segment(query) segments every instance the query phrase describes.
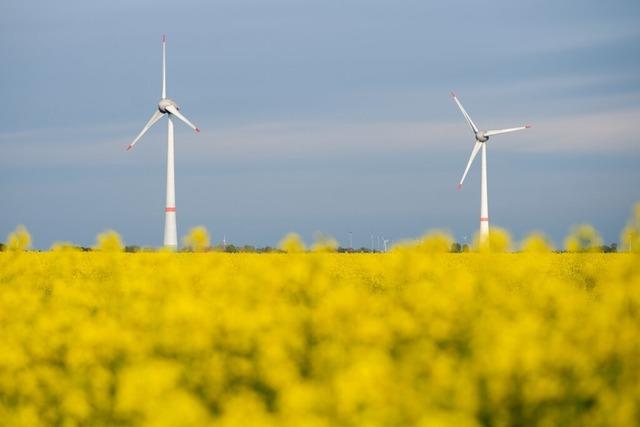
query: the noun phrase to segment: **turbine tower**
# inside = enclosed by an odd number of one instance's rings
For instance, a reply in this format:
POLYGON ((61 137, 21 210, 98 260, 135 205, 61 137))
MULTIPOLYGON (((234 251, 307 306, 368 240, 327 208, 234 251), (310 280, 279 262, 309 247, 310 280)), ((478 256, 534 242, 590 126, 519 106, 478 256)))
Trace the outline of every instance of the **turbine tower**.
POLYGON ((481 178, 481 202, 480 225, 480 243, 488 242, 489 232, 488 198, 487 183, 487 142, 491 136, 518 131, 530 128, 530 124, 518 127, 512 128, 483 131, 479 130, 466 111, 457 97, 455 93, 451 92, 453 99, 459 108, 474 134, 475 139, 475 143, 466 167, 461 179, 458 185, 458 189, 461 189, 466 176, 478 152, 482 149, 481 178))
POLYGON ((166 72, 166 35, 162 36, 162 49, 163 53, 162 62, 162 94, 156 110, 138 135, 128 147, 127 150, 131 149, 153 125, 166 115, 168 119, 167 173, 166 188, 165 222, 164 235, 164 246, 174 249, 177 248, 177 233, 176 216, 174 166, 174 135, 173 116, 181 121, 198 133, 201 131, 183 115, 175 101, 167 97, 166 72))

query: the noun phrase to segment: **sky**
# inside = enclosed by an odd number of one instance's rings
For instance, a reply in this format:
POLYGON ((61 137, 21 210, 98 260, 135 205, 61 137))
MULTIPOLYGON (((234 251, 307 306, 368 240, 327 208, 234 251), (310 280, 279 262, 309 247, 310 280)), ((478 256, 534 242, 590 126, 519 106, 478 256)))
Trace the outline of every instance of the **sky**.
POLYGON ((216 243, 275 245, 286 232, 297 231, 309 243, 318 232, 333 236, 346 246, 351 232, 354 246, 370 246, 372 235, 396 241, 436 229, 449 230, 459 242, 471 241, 479 225, 480 162, 475 162, 461 191, 455 190, 475 140, 448 93, 454 89, 475 122, 483 129, 533 124, 528 131, 493 137, 487 145, 490 224, 508 229, 516 240, 537 229, 560 245, 573 224, 592 223, 608 243, 617 241, 635 202, 640 202, 640 1, 491 1, 357 0, 91 1, 3 1, 0 5, 0 93, 5 101, 0 123, 0 241, 20 223, 31 232, 35 247, 46 249, 58 240, 93 246, 97 234, 108 229, 118 230, 126 244, 160 246, 163 240, 166 161, 166 118, 160 122, 128 153, 126 148, 154 111, 161 94, 161 36, 168 34, 168 94, 203 132, 199 134, 176 122, 176 180, 178 235, 183 237, 192 226, 205 225, 216 243))

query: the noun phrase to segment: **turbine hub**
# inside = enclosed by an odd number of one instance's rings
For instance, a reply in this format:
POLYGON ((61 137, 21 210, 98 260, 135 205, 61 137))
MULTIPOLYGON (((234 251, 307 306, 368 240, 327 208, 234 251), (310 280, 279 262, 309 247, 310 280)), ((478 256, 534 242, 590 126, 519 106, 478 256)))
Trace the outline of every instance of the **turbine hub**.
POLYGON ((167 107, 172 106, 179 110, 179 108, 176 102, 168 98, 164 98, 159 101, 158 106, 158 110, 163 113, 169 113, 166 109, 167 107))
POLYGON ((483 131, 478 131, 475 136, 477 141, 479 142, 483 142, 483 143, 489 140, 489 136, 485 136, 485 132, 483 131))

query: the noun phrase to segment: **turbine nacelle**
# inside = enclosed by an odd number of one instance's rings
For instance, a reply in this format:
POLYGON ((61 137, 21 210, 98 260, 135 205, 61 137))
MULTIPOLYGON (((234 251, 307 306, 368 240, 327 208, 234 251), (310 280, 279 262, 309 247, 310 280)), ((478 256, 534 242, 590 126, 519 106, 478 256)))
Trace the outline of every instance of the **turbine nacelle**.
POLYGON ((163 46, 162 77, 162 91, 161 98, 157 105, 157 109, 139 134, 127 148, 127 150, 132 149, 135 145, 150 128, 166 114, 167 114, 170 120, 173 117, 181 121, 196 132, 200 132, 200 129, 196 126, 180 112, 180 108, 176 102, 166 96, 167 91, 166 78, 166 38, 164 35, 162 40, 163 46))
POLYGON ((164 98, 159 101, 158 106, 158 110, 162 113, 170 113, 170 112, 167 107, 173 107, 178 110, 180 109, 176 102, 168 98, 164 98))
POLYGON ((485 131, 479 131, 475 133, 475 137, 478 142, 482 142, 483 143, 488 141, 490 137, 485 135, 485 131))
POLYGON ((479 151, 482 149, 483 153, 486 148, 485 144, 491 136, 524 130, 531 127, 529 124, 512 128, 489 130, 479 130, 478 128, 460 102, 455 93, 451 92, 451 96, 461 112, 474 135, 475 143, 466 167, 458 186, 458 190, 461 188, 470 167, 479 151))

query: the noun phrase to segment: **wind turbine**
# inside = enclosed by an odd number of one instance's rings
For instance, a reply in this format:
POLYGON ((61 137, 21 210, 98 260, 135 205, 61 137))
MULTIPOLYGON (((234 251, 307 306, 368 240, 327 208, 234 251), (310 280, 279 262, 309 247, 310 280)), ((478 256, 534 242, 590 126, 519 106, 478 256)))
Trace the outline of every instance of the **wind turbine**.
POLYGON ((198 133, 201 131, 183 115, 175 101, 167 97, 166 82, 166 36, 163 34, 162 41, 163 58, 162 63, 162 95, 156 110, 138 135, 128 147, 127 150, 132 149, 135 145, 150 128, 164 116, 166 115, 168 119, 168 134, 167 165, 166 198, 165 213, 164 246, 176 249, 177 245, 176 209, 175 198, 174 161, 174 134, 173 117, 177 118, 198 133))
POLYGON ((488 195, 487 188, 487 146, 487 142, 491 136, 523 130, 532 127, 529 125, 524 125, 519 127, 503 129, 483 131, 479 130, 466 111, 457 97, 455 93, 451 92, 453 99, 459 108, 468 124, 474 133, 475 143, 466 167, 461 179, 458 185, 458 189, 461 189, 466 176, 478 152, 482 149, 481 182, 481 203, 480 226, 480 242, 486 242, 489 235, 488 195))

